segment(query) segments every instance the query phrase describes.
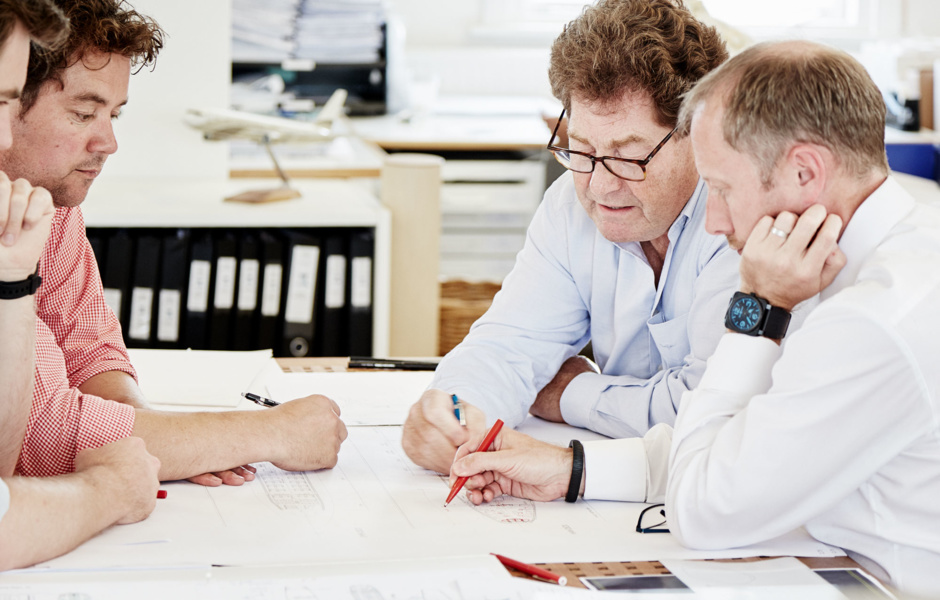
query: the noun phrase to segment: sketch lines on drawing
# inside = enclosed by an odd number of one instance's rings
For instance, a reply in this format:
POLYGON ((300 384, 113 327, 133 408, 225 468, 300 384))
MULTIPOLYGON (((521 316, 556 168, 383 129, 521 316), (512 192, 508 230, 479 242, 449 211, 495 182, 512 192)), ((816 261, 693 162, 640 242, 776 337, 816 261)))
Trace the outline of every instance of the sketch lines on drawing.
MULTIPOLYGON (((487 503, 479 505, 474 505, 463 495, 459 495, 460 500, 479 514, 500 523, 530 523, 536 520, 536 504, 530 500, 508 496, 500 496, 487 503)), ((439 476, 446 486, 450 483, 447 476, 439 476)))
POLYGON ((256 466, 257 470, 256 477, 261 483, 270 501, 280 510, 306 510, 312 508, 324 509, 324 504, 319 494, 314 488, 304 472, 291 472, 282 470, 269 463, 261 463, 256 466))

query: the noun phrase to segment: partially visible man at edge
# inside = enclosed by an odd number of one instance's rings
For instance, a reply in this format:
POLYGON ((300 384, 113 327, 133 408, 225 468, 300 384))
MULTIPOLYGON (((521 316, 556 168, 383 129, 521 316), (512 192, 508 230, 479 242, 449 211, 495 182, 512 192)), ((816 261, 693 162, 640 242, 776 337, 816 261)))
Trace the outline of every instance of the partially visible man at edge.
POLYGON ((111 124, 128 100, 128 87, 132 67, 154 64, 164 36, 155 22, 119 0, 55 0, 70 20, 70 35, 65 47, 44 57, 33 55, 18 112, 13 118, 14 147, 0 153, 0 168, 15 178, 23 178, 49 189, 57 208, 39 270, 45 282, 38 292, 37 357, 34 401, 18 466, 19 474, 48 476, 72 471, 77 452, 132 435, 140 437, 161 463, 160 480, 194 477, 201 483, 238 485, 254 477, 249 462, 268 461, 287 470, 309 470, 334 466, 346 431, 335 403, 323 396, 312 396, 263 411, 216 413, 177 413, 147 410, 114 315, 106 305, 95 259, 86 237, 80 205, 109 155, 118 150, 111 124))
POLYGON ((475 454, 454 462, 455 475, 490 471, 467 482, 475 503, 505 492, 548 499, 567 494, 612 500, 662 501, 664 493, 669 530, 686 546, 703 549, 737 547, 767 541, 801 526, 820 541, 843 548, 864 567, 908 596, 940 598, 940 429, 940 317, 940 209, 914 199, 889 172, 883 143, 885 110, 881 93, 861 64, 845 53, 810 41, 761 44, 739 54, 698 84, 683 104, 679 126, 690 130, 697 166, 710 187, 707 226, 742 251, 740 292, 728 306, 728 329, 710 360, 701 384, 682 401, 674 431, 663 424, 643 440, 587 442, 612 446, 620 464, 613 468, 587 460, 582 473, 572 474, 572 451, 531 443, 516 448, 512 434, 496 442, 501 452, 475 454), (784 316, 798 305, 810 312, 801 326, 787 328, 784 316))
MULTIPOLYGON (((549 74, 553 90, 568 114, 568 147, 553 151, 568 171, 549 188, 528 230, 526 244, 488 312, 473 327, 467 338, 442 360, 430 388, 411 409, 403 430, 403 447, 414 463, 448 473, 456 448, 498 418, 513 428, 529 413, 617 437, 641 436, 656 423, 673 423, 681 395, 697 383, 722 331, 719 318, 737 283, 738 257, 721 237, 706 234, 703 224, 707 189, 696 172, 689 138, 674 131, 682 93, 728 57, 717 31, 697 21, 680 0, 602 0, 569 24, 553 44, 549 74), (461 428, 453 416, 452 393, 468 406, 468 428, 461 428), (578 354, 589 340, 600 371, 578 354)), ((563 144, 553 135, 550 145, 563 144)))
MULTIPOLYGON (((33 295, 40 281, 34 273, 44 244, 48 237, 54 209, 49 192, 21 179, 12 181, 0 171, 0 363, 0 494, 0 570, 27 566, 65 553, 112 523, 133 523, 148 516, 155 506, 159 462, 147 453, 140 438, 126 438, 96 449, 83 450, 76 458, 76 473, 46 479, 13 476, 32 402, 36 318, 33 295)), ((0 152, 11 145, 10 113, 21 95, 32 43, 35 51, 53 48, 66 41, 67 21, 49 0, 0 0, 0 152)))

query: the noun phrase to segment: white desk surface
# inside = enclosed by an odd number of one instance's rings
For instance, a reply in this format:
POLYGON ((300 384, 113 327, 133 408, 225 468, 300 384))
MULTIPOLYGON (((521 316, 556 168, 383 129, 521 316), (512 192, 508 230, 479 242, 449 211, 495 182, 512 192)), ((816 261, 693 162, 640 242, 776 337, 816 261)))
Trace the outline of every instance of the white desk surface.
MULTIPOLYGON (((282 168, 290 178, 319 177, 379 177, 386 153, 374 144, 352 135, 342 135, 328 142, 274 144, 272 148, 282 168)), ((277 177, 273 163, 263 147, 253 142, 233 140, 229 142, 230 149, 229 168, 232 177, 277 177)))
POLYGON ((940 144, 940 132, 928 129, 922 129, 919 131, 905 131, 891 127, 885 127, 885 144, 940 144))
POLYGON ((151 179, 109 179, 105 174, 91 189, 82 207, 87 227, 94 227, 331 227, 353 226, 374 227, 381 221, 386 210, 365 186, 338 179, 309 179, 292 181, 292 186, 303 194, 301 198, 260 204, 225 202, 224 198, 247 190, 276 188, 280 181, 269 179, 185 179, 168 177, 151 179))
POLYGON ((497 151, 538 150, 546 147, 551 132, 539 115, 447 115, 430 114, 416 116, 405 122, 395 114, 378 117, 362 117, 350 119, 352 131, 386 150, 414 150, 437 151, 458 150, 497 151))

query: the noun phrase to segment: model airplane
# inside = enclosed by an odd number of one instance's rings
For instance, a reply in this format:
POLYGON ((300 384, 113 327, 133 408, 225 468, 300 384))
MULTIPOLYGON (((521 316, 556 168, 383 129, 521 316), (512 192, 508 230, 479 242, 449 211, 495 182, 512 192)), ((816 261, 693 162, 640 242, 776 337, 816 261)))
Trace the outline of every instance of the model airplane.
POLYGON ((249 139, 261 144, 267 152, 282 183, 279 188, 263 190, 252 190, 226 198, 226 200, 255 203, 275 201, 300 197, 300 193, 292 188, 271 147, 272 143, 329 141, 334 138, 333 122, 342 116, 347 93, 345 89, 337 89, 323 106, 313 121, 305 121, 261 115, 226 109, 190 109, 185 116, 186 123, 203 133, 205 140, 249 139))
POLYGON ((187 124, 203 133, 204 138, 208 140, 248 139, 261 143, 274 143, 302 141, 324 141, 334 138, 332 130, 333 123, 342 115, 347 93, 345 89, 337 89, 323 106, 313 121, 307 121, 262 115, 226 109, 188 109, 185 119, 187 124))

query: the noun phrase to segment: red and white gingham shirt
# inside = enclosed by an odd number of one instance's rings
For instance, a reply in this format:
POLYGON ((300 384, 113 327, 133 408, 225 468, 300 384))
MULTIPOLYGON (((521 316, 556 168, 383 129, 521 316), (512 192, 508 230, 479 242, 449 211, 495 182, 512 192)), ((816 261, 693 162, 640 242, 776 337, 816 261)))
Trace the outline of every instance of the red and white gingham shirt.
POLYGON ((83 217, 79 208, 58 207, 52 223, 51 233, 40 260, 39 272, 43 282, 36 295, 37 315, 35 388, 26 434, 17 469, 18 474, 28 476, 52 476, 73 471, 75 455, 83 449, 99 447, 132 434, 135 410, 127 405, 80 392, 77 387, 97 374, 109 371, 123 371, 136 378, 136 374, 129 360, 118 320, 105 302, 96 260, 86 236, 83 217))

